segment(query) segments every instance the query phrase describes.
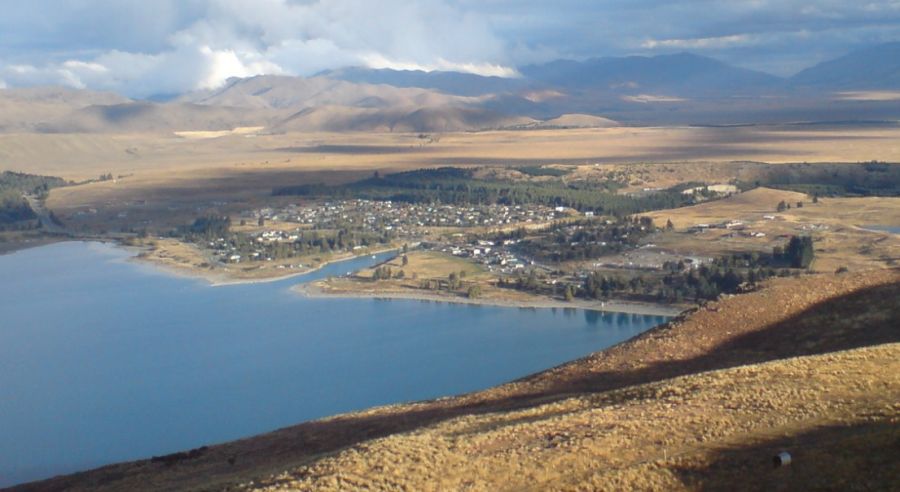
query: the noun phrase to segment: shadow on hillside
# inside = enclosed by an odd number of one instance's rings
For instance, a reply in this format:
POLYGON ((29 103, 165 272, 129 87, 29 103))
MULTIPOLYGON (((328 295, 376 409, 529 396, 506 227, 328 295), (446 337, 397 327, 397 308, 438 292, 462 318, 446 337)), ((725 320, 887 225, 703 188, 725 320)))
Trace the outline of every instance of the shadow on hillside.
MULTIPOLYGON (((810 355, 900 341, 900 282, 866 288, 844 296, 824 301, 791 318, 729 341, 694 359, 660 363, 643 369, 593 373, 577 379, 562 380, 540 392, 489 397, 424 402, 398 414, 352 415, 305 423, 249 439, 213 446, 184 459, 162 460, 125 463, 21 486, 13 490, 55 490, 71 488, 146 489, 215 489, 284 471, 307 463, 324 454, 332 453, 366 440, 408 431, 458 416, 512 410, 560 400, 580 392, 600 392, 705 371, 763 362, 794 356, 810 355)), ((670 329, 666 324, 651 330, 657 333, 670 329)), ((519 381, 526 382, 538 376, 533 376, 519 381)))
POLYGON ((420 152, 424 150, 430 150, 426 147, 415 145, 331 145, 324 144, 304 147, 287 147, 274 149, 274 151, 296 153, 312 153, 331 154, 354 155, 378 155, 420 152))
POLYGON ((900 427, 890 421, 846 426, 841 425, 824 427, 804 433, 766 441, 754 445, 719 450, 708 459, 670 466, 687 489, 705 491, 726 490, 730 491, 855 490, 879 491, 895 490, 900 481, 900 468, 896 459, 900 454, 900 427), (774 466, 773 457, 784 450, 791 455, 791 465, 779 467, 774 466))
MULTIPOLYGON (((732 339, 693 359, 664 362, 633 371, 620 371, 590 374, 582 378, 560 383, 571 392, 602 391, 706 371, 759 363, 791 357, 814 355, 900 341, 900 282, 862 289, 847 295, 823 301, 790 318, 732 339)), ((664 325, 655 330, 666 330, 668 326, 664 325)))

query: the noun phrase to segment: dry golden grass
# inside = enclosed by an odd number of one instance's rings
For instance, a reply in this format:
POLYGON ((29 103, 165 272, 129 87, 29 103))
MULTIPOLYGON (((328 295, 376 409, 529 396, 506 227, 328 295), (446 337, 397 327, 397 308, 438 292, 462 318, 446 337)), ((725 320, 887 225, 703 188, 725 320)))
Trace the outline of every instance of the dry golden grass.
POLYGON ((267 487, 305 489, 323 487, 428 490, 444 484, 447 488, 492 489, 514 488, 699 489, 800 489, 824 482, 824 488, 881 490, 886 476, 879 463, 895 464, 897 421, 900 304, 882 301, 900 296, 900 271, 884 271, 772 279, 763 290, 720 300, 626 342, 569 364, 485 391, 431 401, 382 407, 311 422, 249 439, 213 446, 198 456, 170 465, 145 461, 125 463, 37 483, 21 490, 182 490, 267 487), (788 448, 797 459, 792 469, 773 471, 769 459, 780 448, 788 448), (834 353, 868 346, 872 348, 834 353))
POLYGON ((355 255, 367 254, 395 248, 391 246, 371 250, 363 249, 355 252, 331 253, 319 253, 271 261, 259 260, 222 264, 218 263, 209 252, 195 245, 168 238, 143 240, 135 238, 129 241, 131 245, 143 248, 138 258, 178 274, 204 278, 214 283, 222 283, 271 280, 288 276, 301 274, 320 267, 326 263, 350 258, 355 255))
MULTIPOLYGON (((405 278, 402 284, 407 285, 418 284, 418 280, 434 279, 439 280, 447 280, 451 273, 463 273, 463 280, 474 281, 488 278, 487 272, 479 265, 461 258, 449 254, 433 251, 415 251, 407 254, 408 264, 404 266, 402 262, 402 255, 395 258, 383 264, 393 270, 393 272, 404 271, 405 278)), ((371 280, 375 268, 368 268, 356 274, 360 279, 371 280)))
POLYGON ((350 277, 333 278, 319 281, 299 289, 307 294, 352 297, 386 297, 461 302, 473 302, 484 304, 519 306, 536 306, 554 304, 552 300, 509 289, 502 289, 495 286, 496 277, 479 264, 445 253, 433 251, 415 251, 406 255, 409 262, 405 267, 402 263, 402 255, 382 265, 390 267, 394 275, 403 270, 404 278, 373 281, 374 267, 359 272, 350 277), (446 282, 452 272, 460 275, 461 286, 453 291, 446 290, 446 282), (481 289, 481 295, 476 299, 469 299, 467 295, 468 287, 478 285, 481 289), (431 288, 423 288, 423 282, 431 281, 431 288))
POLYGON ((435 141, 420 138, 415 134, 369 133, 362 134, 294 133, 274 135, 231 135, 208 139, 186 139, 171 135, 135 134, 0 134, 0 158, 13 170, 62 176, 71 179, 86 179, 110 172, 116 175, 159 174, 163 176, 187 170, 215 169, 217 175, 271 169, 276 171, 406 169, 434 165, 471 164, 562 164, 752 160, 771 162, 854 162, 874 159, 892 162, 900 161, 900 129, 889 127, 759 127, 733 128, 650 127, 640 128, 603 128, 527 131, 502 131, 444 134, 435 141))
POLYGON ((144 249, 138 256, 141 260, 150 262, 165 269, 184 274, 197 275, 209 271, 212 260, 208 254, 193 244, 185 243, 174 239, 160 238, 144 241, 135 239, 131 242, 136 246, 144 249))
POLYGON ((625 177, 630 191, 648 187, 664 187, 690 180, 718 182, 741 177, 742 165, 724 161, 751 160, 775 162, 884 160, 900 162, 900 129, 856 127, 810 129, 804 127, 674 128, 615 128, 457 133, 421 138, 414 134, 361 134, 293 133, 274 135, 229 135, 216 138, 186 139, 172 135, 126 134, 0 134, 0 158, 10 169, 82 180, 111 172, 118 180, 53 190, 47 206, 69 222, 76 213, 92 209, 100 211, 96 216, 76 216, 77 226, 93 230, 135 226, 161 230, 193 219, 200 209, 216 208, 227 213, 273 202, 272 189, 279 186, 314 183, 343 183, 370 175, 375 170, 387 172, 442 165, 482 165, 501 166, 545 164, 577 168, 570 179, 603 179, 611 172, 625 177), (128 220, 118 220, 120 211, 128 211, 128 220))
POLYGON ((179 137, 191 140, 217 138, 235 135, 256 135, 263 131, 266 127, 258 126, 256 127, 238 127, 231 130, 213 131, 177 131, 173 133, 179 137))
MULTIPOLYGON (((365 442, 309 465, 278 475, 250 488, 257 490, 579 490, 596 489, 639 490, 686 489, 704 485, 703 478, 687 484, 679 470, 712 459, 725 447, 741 448, 752 442, 790 435, 800 435, 829 425, 849 427, 876 422, 891 425, 900 424, 900 343, 778 361, 683 377, 595 394, 587 394, 519 410, 456 418, 409 432, 365 442)), ((837 477, 828 467, 834 461, 804 462, 803 449, 792 449, 801 469, 821 471, 804 485, 811 488, 847 486, 864 477, 849 476, 837 477)), ((771 476, 770 453, 761 453, 748 463, 754 472, 771 476)))
POLYGON ((677 229, 683 229, 700 224, 714 224, 730 220, 739 220, 756 221, 763 220, 763 215, 773 215, 784 216, 782 212, 776 213, 777 204, 782 200, 793 205, 800 201, 811 206, 809 197, 802 193, 765 188, 757 188, 747 192, 734 195, 724 199, 706 202, 693 206, 652 212, 644 214, 653 218, 656 223, 665 224, 667 220, 671 220, 677 229))
POLYGON ((811 235, 815 241, 816 257, 812 269, 824 272, 833 271, 842 266, 855 270, 893 267, 900 258, 900 236, 860 228, 867 225, 900 226, 900 198, 873 197, 853 198, 822 198, 815 204, 806 194, 763 188, 758 188, 748 192, 694 206, 648 213, 657 224, 665 224, 669 219, 680 232, 698 224, 714 224, 732 220, 743 221, 750 231, 766 233, 764 238, 727 237, 734 231, 719 229, 707 231, 697 235, 684 233, 662 235, 656 242, 658 246, 696 254, 723 254, 735 251, 771 251, 772 246, 786 242, 778 236, 795 235, 811 235), (777 203, 783 200, 792 206, 783 212, 776 212, 777 203), (763 219, 765 215, 776 216, 775 220, 763 219), (797 209, 796 202, 803 202, 803 207, 797 209))
POLYGON ((648 188, 667 188, 687 182, 701 182, 711 184, 728 183, 734 180, 751 181, 758 178, 752 174, 756 165, 743 162, 720 162, 696 161, 694 162, 645 163, 609 164, 597 164, 574 166, 568 166, 571 171, 565 179, 574 181, 603 182, 611 178, 626 185, 621 192, 636 192, 648 188))

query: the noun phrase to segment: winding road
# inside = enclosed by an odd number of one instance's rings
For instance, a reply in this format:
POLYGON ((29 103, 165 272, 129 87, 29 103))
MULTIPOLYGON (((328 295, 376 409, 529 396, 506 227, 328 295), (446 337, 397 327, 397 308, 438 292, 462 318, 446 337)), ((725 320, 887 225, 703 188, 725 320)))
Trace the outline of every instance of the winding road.
POLYGON ((23 196, 40 221, 42 230, 47 233, 51 234, 66 235, 71 235, 71 233, 54 221, 49 211, 44 206, 41 200, 34 196, 29 194, 24 194, 23 196))

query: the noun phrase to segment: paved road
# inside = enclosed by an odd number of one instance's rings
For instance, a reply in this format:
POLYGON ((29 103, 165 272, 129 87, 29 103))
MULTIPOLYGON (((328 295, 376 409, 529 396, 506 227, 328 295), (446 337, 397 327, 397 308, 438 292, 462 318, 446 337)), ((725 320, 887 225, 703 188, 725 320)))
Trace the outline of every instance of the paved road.
POLYGON ((53 234, 72 235, 65 228, 53 221, 48 210, 44 206, 42 202, 34 196, 29 194, 25 194, 24 197, 27 201, 29 205, 38 217, 41 223, 42 230, 47 233, 53 234))

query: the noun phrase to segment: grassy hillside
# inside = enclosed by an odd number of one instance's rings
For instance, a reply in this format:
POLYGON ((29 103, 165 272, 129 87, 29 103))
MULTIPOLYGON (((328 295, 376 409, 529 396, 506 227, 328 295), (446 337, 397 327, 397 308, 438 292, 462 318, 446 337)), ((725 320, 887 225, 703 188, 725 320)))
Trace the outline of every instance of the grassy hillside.
POLYGON ((899 407, 900 304, 884 301, 900 297, 900 272, 893 269, 876 272, 774 279, 761 291, 722 299, 617 346, 551 370, 485 391, 432 401, 383 407, 302 424, 250 439, 214 446, 162 460, 126 463, 19 487, 23 490, 219 489, 226 488, 350 488, 355 486, 437 488, 439 482, 446 487, 482 489, 570 488, 579 483, 626 488, 720 488, 729 482, 757 489, 785 481, 787 489, 815 478, 826 488, 842 488, 852 476, 854 482, 877 490, 894 479, 883 465, 895 445, 899 407), (797 456, 797 465, 787 471, 771 469, 771 452, 785 447, 797 456))
POLYGON ((846 489, 888 490, 899 477, 890 457, 900 432, 900 412, 895 398, 900 388, 900 343, 815 356, 800 357, 677 378, 599 393, 588 393, 524 409, 455 418, 406 433, 362 443, 336 454, 246 487, 252 490, 638 490, 712 489, 716 490, 809 489, 846 489), (773 469, 770 459, 785 448, 797 462, 789 470, 773 469))

